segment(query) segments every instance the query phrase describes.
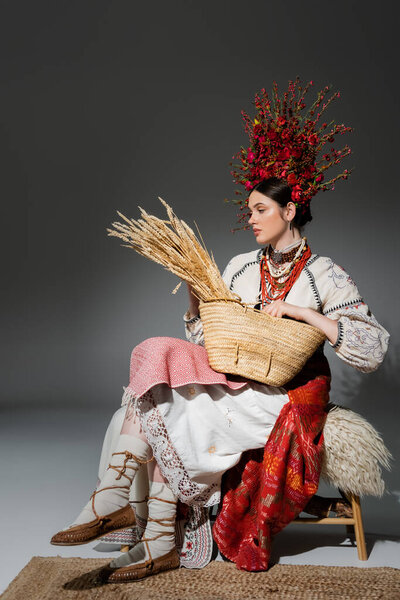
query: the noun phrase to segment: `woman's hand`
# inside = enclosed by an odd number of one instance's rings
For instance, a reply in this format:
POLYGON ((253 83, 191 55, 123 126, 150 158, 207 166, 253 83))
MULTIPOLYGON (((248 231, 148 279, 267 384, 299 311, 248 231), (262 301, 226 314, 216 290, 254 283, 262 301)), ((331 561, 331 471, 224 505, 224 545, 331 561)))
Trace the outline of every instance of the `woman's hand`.
POLYGON ((297 320, 305 320, 304 315, 305 309, 295 305, 286 302, 282 300, 275 300, 263 307, 262 310, 267 313, 271 316, 276 317, 280 317, 287 316, 293 318, 297 320))
POLYGON ((290 304, 282 300, 275 300, 261 309, 273 317, 281 317, 286 316, 303 321, 308 324, 318 328, 324 333, 329 341, 333 344, 337 341, 338 335, 338 326, 337 322, 323 315, 311 308, 305 308, 290 304))

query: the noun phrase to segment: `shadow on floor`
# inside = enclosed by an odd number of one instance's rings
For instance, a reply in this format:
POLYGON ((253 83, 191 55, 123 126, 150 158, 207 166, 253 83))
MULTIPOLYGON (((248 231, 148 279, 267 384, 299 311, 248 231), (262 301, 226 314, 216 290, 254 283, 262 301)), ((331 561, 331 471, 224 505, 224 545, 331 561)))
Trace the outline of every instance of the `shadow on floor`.
MULTIPOLYGON (((275 537, 272 548, 271 561, 274 564, 279 563, 282 557, 295 556, 319 549, 335 548, 339 553, 341 548, 354 548, 354 558, 357 558, 357 549, 354 535, 349 535, 345 532, 341 531, 315 531, 309 530, 305 531, 298 528, 287 528, 275 537)), ((382 541, 390 541, 399 542, 399 537, 390 535, 379 536, 372 534, 365 534, 367 553, 367 557, 369 558, 376 543, 382 541)), ((316 527, 315 525, 310 527, 316 527)))

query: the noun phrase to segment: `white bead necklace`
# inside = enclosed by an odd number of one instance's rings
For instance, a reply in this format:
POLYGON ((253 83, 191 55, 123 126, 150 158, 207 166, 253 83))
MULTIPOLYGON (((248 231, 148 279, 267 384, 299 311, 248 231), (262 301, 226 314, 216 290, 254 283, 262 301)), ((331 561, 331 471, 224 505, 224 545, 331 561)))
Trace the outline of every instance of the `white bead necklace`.
MULTIPOLYGON (((284 277, 289 274, 292 268, 293 264, 301 254, 307 242, 307 238, 303 237, 300 244, 299 248, 291 262, 288 263, 279 267, 274 267, 270 261, 269 246, 266 255, 266 260, 268 264, 269 271, 272 277, 279 279, 284 277)), ((284 250, 286 251, 296 244, 292 244, 292 245, 284 250)))

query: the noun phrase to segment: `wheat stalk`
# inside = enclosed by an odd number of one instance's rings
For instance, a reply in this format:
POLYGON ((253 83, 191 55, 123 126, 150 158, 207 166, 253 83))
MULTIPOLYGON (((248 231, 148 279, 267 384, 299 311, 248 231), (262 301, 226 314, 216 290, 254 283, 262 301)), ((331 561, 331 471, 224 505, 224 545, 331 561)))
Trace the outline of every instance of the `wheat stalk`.
POLYGON ((209 301, 215 299, 233 299, 234 297, 225 284, 212 254, 210 255, 206 248, 199 232, 200 241, 189 226, 175 215, 172 209, 163 199, 159 198, 166 210, 169 220, 163 220, 149 214, 139 207, 141 218, 137 220, 131 219, 116 211, 124 222, 112 222, 112 229, 107 229, 108 235, 119 238, 125 242, 124 246, 131 248, 143 256, 160 264, 183 280, 187 281, 191 286, 195 295, 202 301, 209 301))

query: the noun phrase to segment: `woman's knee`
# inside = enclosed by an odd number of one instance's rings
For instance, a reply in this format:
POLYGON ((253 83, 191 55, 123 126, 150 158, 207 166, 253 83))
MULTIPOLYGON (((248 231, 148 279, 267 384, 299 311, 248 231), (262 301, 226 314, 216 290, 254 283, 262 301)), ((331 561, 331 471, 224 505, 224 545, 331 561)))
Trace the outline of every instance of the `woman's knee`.
POLYGON ((134 409, 131 404, 128 404, 123 422, 122 424, 121 433, 122 434, 132 435, 146 442, 147 440, 142 430, 141 431, 140 420, 135 413, 134 409))

